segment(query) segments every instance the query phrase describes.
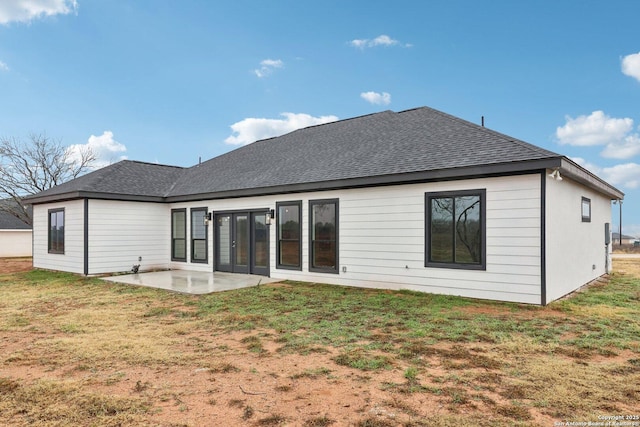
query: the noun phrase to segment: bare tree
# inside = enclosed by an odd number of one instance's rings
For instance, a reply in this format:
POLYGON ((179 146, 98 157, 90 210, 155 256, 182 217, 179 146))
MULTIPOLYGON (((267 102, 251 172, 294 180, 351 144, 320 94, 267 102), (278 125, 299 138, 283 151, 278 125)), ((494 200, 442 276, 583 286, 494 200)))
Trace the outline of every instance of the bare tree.
POLYGON ((0 210, 10 214, 29 224, 33 223, 32 219, 22 201, 24 197, 35 194, 53 187, 74 178, 88 171, 95 160, 95 156, 89 148, 83 148, 72 152, 58 141, 41 134, 32 134, 26 142, 16 138, 0 138, 0 201, 0 210))

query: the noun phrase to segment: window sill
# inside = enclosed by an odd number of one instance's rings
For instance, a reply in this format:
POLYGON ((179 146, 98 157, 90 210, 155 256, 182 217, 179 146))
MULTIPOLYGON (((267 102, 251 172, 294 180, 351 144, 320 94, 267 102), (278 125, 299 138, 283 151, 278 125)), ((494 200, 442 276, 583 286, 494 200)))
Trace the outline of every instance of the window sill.
POLYGON ((276 265, 276 269, 288 270, 295 271, 302 271, 302 267, 300 266, 294 266, 280 265, 276 265))
POLYGON ((339 274, 339 270, 337 269, 332 269, 314 268, 309 268, 309 272, 327 273, 332 274, 339 274))
POLYGON ((486 271, 486 265, 478 264, 465 264, 447 263, 443 263, 427 262, 425 265, 426 268, 444 268, 448 269, 469 270, 482 271, 486 271))

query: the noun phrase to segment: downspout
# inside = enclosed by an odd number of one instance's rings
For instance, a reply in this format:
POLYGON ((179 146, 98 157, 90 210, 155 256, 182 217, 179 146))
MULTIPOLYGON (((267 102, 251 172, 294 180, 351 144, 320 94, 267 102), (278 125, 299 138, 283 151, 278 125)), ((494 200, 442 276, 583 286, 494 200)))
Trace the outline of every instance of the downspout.
POLYGON ((89 273, 89 249, 88 245, 89 241, 89 199, 85 197, 84 202, 84 219, 83 223, 84 231, 83 229, 84 235, 83 241, 84 249, 84 268, 83 272, 86 277, 89 273))
POLYGON ((541 292, 541 305, 543 306, 547 305, 546 285, 546 175, 547 177, 546 170, 541 170, 541 193, 540 197, 541 203, 540 224, 541 240, 540 244, 541 268, 540 276, 541 292))

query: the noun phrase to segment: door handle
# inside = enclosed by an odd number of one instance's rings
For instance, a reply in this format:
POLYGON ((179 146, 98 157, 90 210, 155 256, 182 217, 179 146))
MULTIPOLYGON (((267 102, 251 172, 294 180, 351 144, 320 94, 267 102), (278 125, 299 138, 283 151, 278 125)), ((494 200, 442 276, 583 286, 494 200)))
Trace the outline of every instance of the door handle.
POLYGON ((234 239, 232 242, 232 248, 235 248, 236 244, 236 242, 234 239))

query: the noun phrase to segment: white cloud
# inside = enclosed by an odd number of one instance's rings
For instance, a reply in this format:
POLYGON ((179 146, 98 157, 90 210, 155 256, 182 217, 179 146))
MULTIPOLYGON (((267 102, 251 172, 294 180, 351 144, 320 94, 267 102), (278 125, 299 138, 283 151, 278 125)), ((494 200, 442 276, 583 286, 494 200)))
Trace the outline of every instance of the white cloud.
POLYGON ((589 162, 584 159, 579 157, 575 157, 570 159, 585 168, 614 186, 620 186, 630 189, 634 189, 640 187, 640 164, 630 163, 620 164, 604 168, 589 162))
POLYGON ((316 117, 302 113, 288 113, 286 112, 281 114, 285 119, 247 118, 235 123, 230 126, 234 134, 225 139, 224 143, 235 145, 245 145, 261 139, 282 135, 298 129, 310 126, 332 122, 338 120, 338 117, 332 115, 316 117))
POLYGON ((276 69, 285 67, 283 61, 279 60, 266 59, 260 62, 260 68, 253 70, 257 77, 261 78, 265 77, 269 75, 276 69))
MULTIPOLYGON (((380 46, 390 46, 401 45, 399 41, 391 38, 387 35, 382 34, 373 39, 355 39, 350 41, 349 44, 353 47, 363 49, 368 47, 369 48, 380 46)), ((401 46, 407 47, 411 47, 411 44, 404 44, 401 46)))
POLYGON ((609 143, 606 147, 600 154, 605 158, 626 159, 633 157, 640 154, 640 135, 636 134, 632 134, 625 137, 622 141, 609 143))
POLYGON ((566 124, 556 129, 556 136, 561 144, 567 144, 577 146, 587 146, 602 145, 622 140, 633 128, 633 120, 629 118, 620 119, 608 117, 603 111, 594 111, 588 116, 583 115, 576 118, 566 117, 566 124))
POLYGON ((602 178, 613 185, 619 185, 630 189, 634 189, 640 187, 640 164, 632 163, 625 163, 602 169, 602 178))
POLYGON ((0 62, 0 71, 9 71, 9 68, 7 64, 1 61, 0 62))
POLYGON ((623 73, 640 81, 640 52, 636 53, 625 56, 622 60, 621 68, 623 73))
POLYGON ((98 169, 118 161, 127 159, 127 156, 121 154, 127 151, 126 146, 114 140, 112 131, 105 131, 99 136, 91 135, 86 144, 78 144, 70 145, 67 149, 71 160, 78 160, 80 157, 80 151, 90 149, 96 159, 92 165, 92 169, 98 169))
POLYGON ((354 47, 358 48, 362 48, 366 47, 369 40, 365 39, 355 39, 351 41, 350 40, 349 44, 354 47))
POLYGON ((380 35, 371 41, 372 46, 391 46, 399 43, 398 42, 398 41, 393 39, 386 35, 380 35))
POLYGON ((10 22, 22 22, 27 23, 39 18, 61 14, 67 14, 76 12, 78 7, 77 0, 2 0, 0 3, 0 24, 7 24, 10 22))
POLYGON ((371 91, 367 92, 360 93, 361 98, 372 104, 382 105, 386 105, 390 104, 391 100, 391 96, 388 92, 379 93, 371 91))
POLYGON ((579 165, 599 176, 600 176, 602 172, 602 168, 585 160, 584 158, 578 157, 571 157, 570 159, 577 163, 579 165))

